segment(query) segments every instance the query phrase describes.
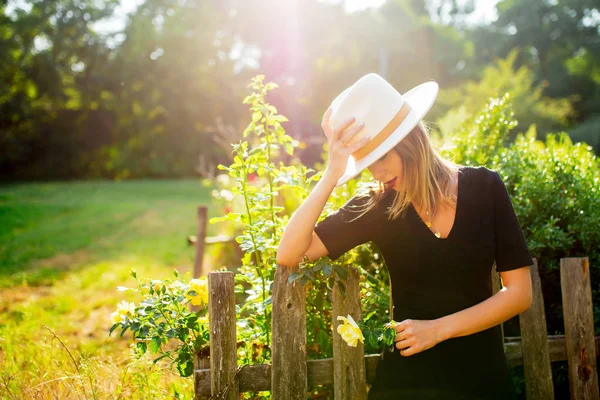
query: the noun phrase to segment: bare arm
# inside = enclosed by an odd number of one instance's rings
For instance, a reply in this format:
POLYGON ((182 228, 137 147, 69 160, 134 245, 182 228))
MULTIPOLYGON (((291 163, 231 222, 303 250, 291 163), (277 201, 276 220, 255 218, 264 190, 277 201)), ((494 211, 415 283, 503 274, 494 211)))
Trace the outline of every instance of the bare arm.
POLYGON ((293 214, 286 227, 282 238, 279 244, 277 254, 277 263, 283 265, 290 266, 296 266, 301 260, 305 253, 310 261, 315 260, 323 256, 328 254, 326 249, 316 234, 313 230, 323 209, 337 182, 336 177, 326 173, 303 203, 293 214))
POLYGON ((350 118, 331 131, 329 124, 329 117, 331 113, 330 107, 325 114, 321 125, 329 141, 329 156, 328 165, 323 176, 307 198, 294 213, 288 222, 278 247, 276 259, 278 264, 291 267, 299 264, 305 254, 310 262, 328 254, 329 253, 315 232, 314 228, 322 212, 327 201, 340 177, 344 174, 349 155, 367 143, 368 136, 351 145, 346 144, 354 135, 362 129, 363 124, 357 124, 345 131, 354 121, 354 118, 350 118))
POLYGON ((439 319, 443 333, 445 339, 469 335, 497 325, 529 309, 532 302, 532 285, 529 266, 500 273, 504 288, 484 301, 471 307, 443 317, 439 319))

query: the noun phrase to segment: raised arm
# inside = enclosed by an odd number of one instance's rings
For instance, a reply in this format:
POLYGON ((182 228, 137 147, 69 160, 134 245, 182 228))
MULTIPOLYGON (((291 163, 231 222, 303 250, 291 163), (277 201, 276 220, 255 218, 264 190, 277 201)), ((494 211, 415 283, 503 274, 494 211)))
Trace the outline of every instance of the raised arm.
POLYGON ((291 267, 299 264, 305 253, 310 261, 315 260, 323 256, 327 255, 327 250, 313 229, 317 222, 331 193, 337 182, 338 178, 326 173, 307 198, 294 213, 287 224, 282 238, 279 244, 277 252, 277 263, 291 267))
POLYGON ((327 254, 327 250, 319 238, 314 232, 314 228, 323 209, 337 182, 344 175, 349 155, 367 143, 369 138, 364 138, 351 145, 344 144, 363 128, 363 124, 356 124, 351 127, 355 119, 351 118, 345 121, 333 130, 329 125, 329 117, 332 111, 330 107, 324 115, 321 126, 328 138, 329 150, 328 164, 323 176, 307 198, 294 213, 288 222, 277 250, 277 263, 290 267, 298 265, 305 254, 311 262, 327 254))

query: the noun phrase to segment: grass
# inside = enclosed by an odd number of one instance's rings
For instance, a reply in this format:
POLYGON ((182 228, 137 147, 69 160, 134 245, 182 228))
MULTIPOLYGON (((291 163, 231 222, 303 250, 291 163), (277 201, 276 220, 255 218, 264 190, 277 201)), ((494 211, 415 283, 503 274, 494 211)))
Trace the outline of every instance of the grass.
MULTIPOLYGON (((198 205, 210 203, 210 188, 203 186, 199 180, 145 180, 114 182, 109 181, 17 184, 0 187, 0 366, 0 398, 192 398, 193 380, 172 374, 162 364, 154 365, 147 359, 133 360, 130 354, 131 337, 126 333, 122 338, 115 334, 108 336, 110 326, 109 315, 121 300, 138 301, 131 292, 116 292, 117 285, 133 286, 135 281, 128 273, 134 267, 140 276, 156 279, 171 278, 175 268, 184 276, 190 277, 194 259, 194 248, 187 245, 187 237, 196 233, 196 210, 198 205)), ((209 217, 220 215, 222 210, 210 206, 209 217)), ((208 225, 208 235, 217 234, 218 225, 208 225)), ((211 264, 210 253, 204 261, 211 264)))

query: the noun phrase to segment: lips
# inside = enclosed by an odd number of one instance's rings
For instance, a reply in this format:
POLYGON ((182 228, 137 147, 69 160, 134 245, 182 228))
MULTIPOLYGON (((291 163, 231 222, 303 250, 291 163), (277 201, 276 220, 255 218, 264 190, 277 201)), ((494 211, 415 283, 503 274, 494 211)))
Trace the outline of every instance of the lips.
POLYGON ((392 180, 385 182, 385 185, 389 186, 393 186, 395 184, 397 177, 393 178, 392 180))

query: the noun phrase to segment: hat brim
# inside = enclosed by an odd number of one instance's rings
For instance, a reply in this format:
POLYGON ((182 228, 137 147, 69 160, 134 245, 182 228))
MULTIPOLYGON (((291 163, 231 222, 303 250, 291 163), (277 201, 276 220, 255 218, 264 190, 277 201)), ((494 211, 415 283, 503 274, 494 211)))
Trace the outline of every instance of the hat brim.
POLYGON ((403 96, 404 100, 412 107, 404 120, 392 134, 362 160, 356 161, 351 155, 348 159, 347 167, 345 172, 335 185, 340 186, 356 176, 380 158, 407 136, 432 107, 437 97, 440 88, 436 82, 431 81, 421 84, 407 92, 403 96))

